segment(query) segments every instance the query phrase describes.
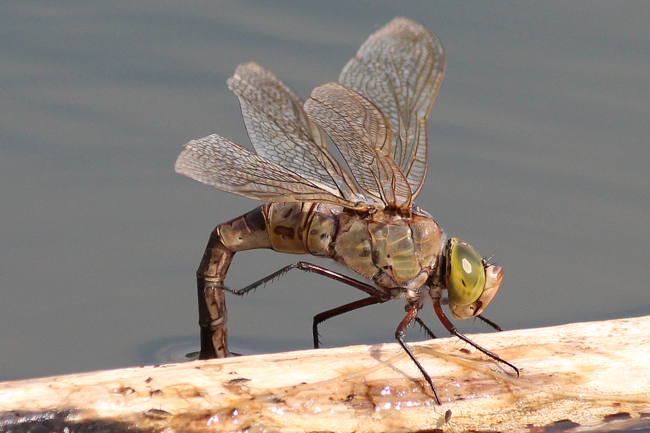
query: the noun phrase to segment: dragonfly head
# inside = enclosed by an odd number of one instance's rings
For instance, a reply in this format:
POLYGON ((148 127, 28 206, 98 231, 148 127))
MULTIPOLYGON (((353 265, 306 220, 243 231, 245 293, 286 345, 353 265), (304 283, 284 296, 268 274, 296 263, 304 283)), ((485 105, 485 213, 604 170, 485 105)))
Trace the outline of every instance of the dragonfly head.
POLYGON ((448 293, 450 310, 455 319, 467 319, 476 316, 481 313, 497 292, 503 277, 503 271, 501 267, 486 263, 472 246, 456 238, 452 238, 448 240, 445 256, 445 283, 448 293))

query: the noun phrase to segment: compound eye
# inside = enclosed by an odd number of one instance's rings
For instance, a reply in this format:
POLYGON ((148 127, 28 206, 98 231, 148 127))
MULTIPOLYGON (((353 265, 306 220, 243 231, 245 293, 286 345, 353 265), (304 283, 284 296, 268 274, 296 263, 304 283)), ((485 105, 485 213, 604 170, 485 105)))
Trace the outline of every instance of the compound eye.
POLYGON ((466 306, 475 302, 481 295, 485 288, 486 280, 484 264, 479 254, 469 245, 457 239, 452 239, 450 242, 450 250, 447 258, 449 262, 447 287, 450 302, 459 306, 466 306))

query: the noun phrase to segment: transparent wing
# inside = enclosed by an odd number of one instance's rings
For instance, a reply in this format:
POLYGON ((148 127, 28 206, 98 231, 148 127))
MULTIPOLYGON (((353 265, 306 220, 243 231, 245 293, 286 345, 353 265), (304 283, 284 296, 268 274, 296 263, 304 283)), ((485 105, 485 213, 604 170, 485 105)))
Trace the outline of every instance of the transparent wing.
POLYGON ((354 178, 364 194, 389 207, 409 208, 411 201, 411 192, 407 181, 402 172, 390 156, 385 153, 383 149, 390 148, 391 130, 387 120, 377 108, 363 96, 337 83, 330 83, 315 88, 304 106, 306 113, 325 130, 334 142, 348 165, 354 178))
POLYGON ((239 99, 243 116, 249 137, 258 155, 308 179, 314 180, 339 191, 339 196, 353 200, 357 197, 358 191, 348 174, 329 153, 326 141, 321 129, 305 115, 301 99, 275 76, 255 63, 248 63, 237 68, 233 77, 228 80, 229 88, 239 99))
POLYGON ((338 82, 363 95, 376 105, 389 121, 393 135, 390 143, 385 143, 383 149, 386 154, 390 155, 406 176, 414 198, 418 194, 426 176, 427 166, 427 148, 426 121, 444 75, 445 61, 443 48, 439 40, 420 24, 405 18, 396 18, 369 37, 356 54, 344 68, 338 82))
POLYGON ((215 134, 187 143, 176 161, 175 168, 176 172, 213 187, 253 199, 272 202, 320 202, 336 204, 353 209, 365 209, 369 207, 363 203, 356 203, 337 196, 338 191, 315 181, 309 180, 222 137, 215 134))

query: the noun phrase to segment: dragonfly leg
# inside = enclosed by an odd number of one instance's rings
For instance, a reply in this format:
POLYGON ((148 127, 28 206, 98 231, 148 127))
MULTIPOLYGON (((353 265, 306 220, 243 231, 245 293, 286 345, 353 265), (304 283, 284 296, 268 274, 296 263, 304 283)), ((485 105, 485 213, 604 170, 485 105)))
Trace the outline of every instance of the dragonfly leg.
POLYGON ((476 316, 476 317, 486 324, 491 327, 497 331, 503 331, 503 327, 502 329, 498 324, 484 316, 480 314, 476 316))
POLYGON ((416 316, 414 320, 420 327, 430 339, 436 339, 437 337, 418 315, 416 316))
POLYGON ((426 381, 430 386, 438 405, 441 405, 436 389, 430 376, 411 351, 404 341, 404 337, 406 333, 406 330, 411 323, 418 317, 419 307, 417 306, 411 306, 408 311, 405 317, 398 326, 395 333, 395 337, 400 345, 419 369, 426 381))
POLYGON ((255 291, 258 287, 274 280, 282 276, 292 269, 298 268, 298 263, 294 263, 283 268, 253 283, 241 289, 233 289, 225 286, 221 286, 221 289, 231 293, 238 296, 244 296, 250 293, 255 291))
MULTIPOLYGON (((425 334, 431 339, 436 339, 437 337, 433 332, 418 315, 414 319, 414 320, 420 327, 420 331, 424 331, 425 334)), ((408 312, 412 306, 407 304, 406 306, 405 304, 405 311, 408 312)))
POLYGON ((325 311, 314 316, 313 321, 312 330, 313 334, 314 348, 319 348, 320 346, 318 327, 319 324, 333 317, 371 305, 385 302, 389 299, 377 296, 371 296, 325 311))
POLYGON ((341 314, 371 305, 388 301, 390 298, 380 290, 371 285, 320 266, 310 263, 301 261, 287 266, 239 290, 234 290, 224 286, 220 286, 221 289, 242 297, 255 290, 260 286, 282 276, 292 269, 296 269, 321 275, 349 285, 370 295, 369 297, 320 313, 314 317, 312 328, 315 349, 319 347, 318 330, 318 325, 324 321, 341 314))
POLYGON ((252 291, 256 290, 259 286, 269 282, 285 274, 292 269, 296 269, 321 275, 349 285, 362 291, 374 297, 380 297, 388 300, 389 298, 385 296, 383 292, 371 285, 320 266, 306 262, 301 261, 287 266, 239 290, 235 290, 222 286, 222 289, 242 297, 252 291))
POLYGON ((507 361, 504 360, 494 353, 484 348, 471 340, 463 334, 458 331, 451 321, 447 318, 442 309, 440 301, 440 298, 434 296, 433 301, 434 310, 439 319, 447 330, 453 335, 471 345, 481 352, 497 361, 502 363, 513 369, 519 378, 520 371, 517 367, 507 361))

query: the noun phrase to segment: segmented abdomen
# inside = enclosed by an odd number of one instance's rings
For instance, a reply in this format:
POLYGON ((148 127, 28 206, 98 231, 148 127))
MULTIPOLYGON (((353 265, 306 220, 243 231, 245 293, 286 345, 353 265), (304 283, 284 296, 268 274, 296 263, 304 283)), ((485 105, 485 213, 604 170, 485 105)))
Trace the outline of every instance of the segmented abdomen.
POLYGON ((216 231, 226 247, 233 252, 261 248, 270 248, 278 252, 296 254, 311 254, 319 256, 332 256, 332 244, 338 230, 340 207, 318 203, 267 203, 243 215, 217 227, 216 231))

